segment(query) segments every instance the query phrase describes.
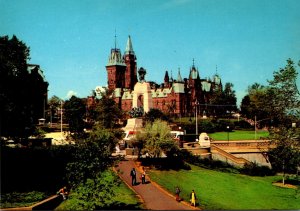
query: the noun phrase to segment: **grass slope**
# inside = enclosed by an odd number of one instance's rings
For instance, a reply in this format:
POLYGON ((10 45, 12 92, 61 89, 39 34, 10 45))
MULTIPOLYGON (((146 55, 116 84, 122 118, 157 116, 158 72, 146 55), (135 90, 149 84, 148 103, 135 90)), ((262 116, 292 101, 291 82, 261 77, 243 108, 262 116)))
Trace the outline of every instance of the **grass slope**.
POLYGON ((225 209, 223 210, 233 209, 300 209, 300 197, 297 190, 277 187, 271 184, 272 182, 280 180, 281 177, 276 176, 268 177, 253 177, 237 174, 226 173, 209 170, 194 166, 192 166, 192 170, 166 171, 150 170, 151 179, 167 189, 171 192, 175 192, 175 187, 179 186, 182 191, 181 196, 185 201, 189 201, 189 195, 192 189, 194 189, 201 207, 205 209, 225 209))

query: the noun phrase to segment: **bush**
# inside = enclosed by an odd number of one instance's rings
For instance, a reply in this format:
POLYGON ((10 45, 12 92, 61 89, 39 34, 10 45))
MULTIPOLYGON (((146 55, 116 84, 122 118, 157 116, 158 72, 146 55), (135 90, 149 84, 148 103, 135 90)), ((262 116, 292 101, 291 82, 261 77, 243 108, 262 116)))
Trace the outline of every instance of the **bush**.
POLYGON ((1 199, 0 197, 1 203, 1 208, 18 207, 29 206, 38 202, 44 199, 49 196, 45 193, 43 192, 31 191, 33 192, 23 193, 17 192, 5 193, 1 193, 1 199))
POLYGON ((201 121, 200 124, 200 131, 208 133, 214 133, 216 130, 215 124, 214 124, 210 121, 201 121))
POLYGON ((250 123, 244 120, 239 120, 241 121, 235 121, 234 123, 235 127, 237 127, 241 129, 248 129, 253 128, 250 123))
POLYGON ((224 172, 239 173, 239 170, 233 166, 225 162, 217 160, 215 160, 207 158, 202 158, 199 156, 194 155, 189 152, 190 151, 185 150, 181 150, 179 157, 189 163, 203 168, 212 169, 224 172))
POLYGON ((268 167, 266 166, 260 166, 256 163, 250 162, 252 163, 247 164, 247 162, 241 170, 241 173, 244 174, 252 176, 270 176, 275 175, 275 172, 268 167))
POLYGON ((191 168, 184 160, 177 156, 175 157, 168 158, 170 157, 164 158, 140 158, 139 161, 141 161, 142 165, 145 166, 153 167, 160 170, 170 170, 170 169, 174 170, 178 170, 182 169, 186 170, 190 170, 191 168))

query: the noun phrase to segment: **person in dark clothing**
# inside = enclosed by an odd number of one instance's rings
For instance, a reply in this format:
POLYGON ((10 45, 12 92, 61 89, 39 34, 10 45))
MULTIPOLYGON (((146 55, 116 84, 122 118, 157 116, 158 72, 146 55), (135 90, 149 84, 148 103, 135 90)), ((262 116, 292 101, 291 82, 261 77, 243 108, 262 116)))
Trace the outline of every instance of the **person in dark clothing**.
POLYGON ((130 174, 132 181, 132 186, 136 185, 136 172, 135 168, 133 168, 130 173, 130 174))
POLYGON ((181 200, 180 195, 179 195, 181 191, 179 187, 177 186, 175 190, 176 201, 180 202, 181 200))

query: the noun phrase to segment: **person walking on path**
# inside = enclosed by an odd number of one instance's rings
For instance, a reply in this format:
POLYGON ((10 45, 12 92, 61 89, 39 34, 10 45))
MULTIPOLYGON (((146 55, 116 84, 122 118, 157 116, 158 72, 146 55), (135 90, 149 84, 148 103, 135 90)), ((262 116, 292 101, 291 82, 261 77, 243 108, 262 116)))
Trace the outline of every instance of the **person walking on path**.
POLYGON ((132 184, 132 186, 136 185, 136 172, 135 168, 132 168, 131 172, 130 173, 132 184))
POLYGON ((142 184, 146 184, 145 177, 146 177, 146 173, 144 167, 142 169, 141 180, 142 178, 142 184))
POLYGON ((175 190, 176 201, 180 202, 181 201, 180 197, 180 193, 181 191, 179 187, 177 186, 175 190))
POLYGON ((196 205, 196 199, 197 199, 196 194, 193 189, 190 195, 190 199, 191 205, 195 207, 196 205))

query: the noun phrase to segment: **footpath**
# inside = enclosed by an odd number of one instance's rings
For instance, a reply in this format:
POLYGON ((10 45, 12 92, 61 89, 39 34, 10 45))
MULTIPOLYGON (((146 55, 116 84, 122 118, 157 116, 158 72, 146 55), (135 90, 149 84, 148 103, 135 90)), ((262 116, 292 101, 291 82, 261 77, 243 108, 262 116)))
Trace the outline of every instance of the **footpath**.
POLYGON ((140 180, 141 168, 136 166, 133 158, 127 158, 119 163, 115 170, 119 171, 119 175, 122 180, 140 197, 147 209, 154 210, 199 210, 199 208, 195 207, 189 205, 189 203, 183 201, 179 202, 176 201, 174 196, 159 186, 159 185, 152 181, 150 179, 147 175, 146 180, 146 184, 142 184, 140 180), (130 172, 132 168, 135 168, 137 172, 137 185, 133 186, 131 185, 131 181, 130 172))

